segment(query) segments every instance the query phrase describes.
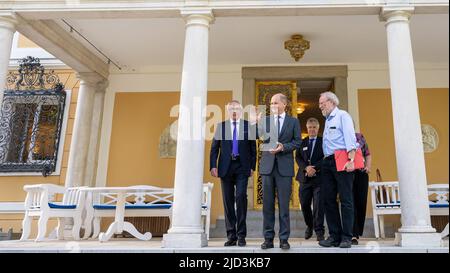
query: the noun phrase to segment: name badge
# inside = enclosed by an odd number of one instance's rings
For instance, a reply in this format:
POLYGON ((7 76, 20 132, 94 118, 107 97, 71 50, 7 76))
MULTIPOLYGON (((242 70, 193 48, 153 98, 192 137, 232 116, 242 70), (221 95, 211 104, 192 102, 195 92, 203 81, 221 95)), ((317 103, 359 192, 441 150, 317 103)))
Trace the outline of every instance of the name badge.
POLYGON ((303 151, 305 151, 309 148, 307 147, 305 147, 304 146, 303 151))

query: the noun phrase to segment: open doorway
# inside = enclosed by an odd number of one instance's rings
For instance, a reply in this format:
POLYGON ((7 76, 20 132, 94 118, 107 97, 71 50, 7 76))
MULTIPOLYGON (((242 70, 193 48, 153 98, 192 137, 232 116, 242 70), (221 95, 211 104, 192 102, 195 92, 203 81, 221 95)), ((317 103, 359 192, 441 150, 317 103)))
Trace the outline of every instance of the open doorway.
POLYGON ((316 118, 320 122, 320 126, 319 135, 322 136, 325 121, 319 108, 318 102, 320 94, 324 92, 334 90, 333 85, 333 79, 304 79, 297 81, 297 112, 301 127, 302 139, 307 136, 306 123, 308 119, 312 117, 316 118))

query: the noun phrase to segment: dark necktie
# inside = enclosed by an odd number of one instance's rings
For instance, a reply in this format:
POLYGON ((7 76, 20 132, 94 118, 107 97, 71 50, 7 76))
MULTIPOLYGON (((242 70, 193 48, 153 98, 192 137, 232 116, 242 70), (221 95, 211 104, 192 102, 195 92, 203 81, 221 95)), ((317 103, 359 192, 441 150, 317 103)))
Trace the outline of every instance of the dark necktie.
POLYGON ((311 159, 312 154, 313 150, 313 145, 314 139, 309 139, 308 150, 308 159, 311 159))
POLYGON ((235 120, 233 123, 234 128, 233 131, 232 149, 232 154, 234 157, 238 155, 239 153, 238 148, 237 131, 237 123, 235 120))
POLYGON ((281 121, 281 116, 277 116, 277 138, 279 139, 280 134, 281 130, 281 124, 280 119, 281 121))

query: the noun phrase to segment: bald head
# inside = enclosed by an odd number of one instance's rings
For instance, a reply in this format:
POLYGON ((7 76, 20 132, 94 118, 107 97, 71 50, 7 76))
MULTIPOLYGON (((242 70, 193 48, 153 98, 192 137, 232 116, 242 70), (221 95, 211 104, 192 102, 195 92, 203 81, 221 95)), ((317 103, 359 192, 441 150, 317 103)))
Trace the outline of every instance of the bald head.
POLYGON ((270 106, 272 114, 277 115, 284 113, 288 104, 288 97, 283 94, 280 93, 273 95, 271 99, 270 106))

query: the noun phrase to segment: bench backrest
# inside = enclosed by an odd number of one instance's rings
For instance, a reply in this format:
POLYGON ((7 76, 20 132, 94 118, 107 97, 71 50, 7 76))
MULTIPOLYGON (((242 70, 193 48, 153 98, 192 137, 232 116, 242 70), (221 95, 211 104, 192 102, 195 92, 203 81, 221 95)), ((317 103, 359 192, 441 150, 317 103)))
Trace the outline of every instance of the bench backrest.
MULTIPOLYGON (((135 205, 144 206, 150 206, 154 204, 173 204, 173 200, 174 188, 163 188, 151 186, 133 186, 129 188, 141 190, 138 192, 131 192, 126 194, 126 205, 131 206, 135 205)), ((117 202, 117 193, 99 192, 95 192, 93 195, 93 204, 110 205, 115 205, 117 202)), ((212 196, 213 183, 203 183, 202 202, 202 209, 211 209, 211 194, 212 196)))
POLYGON ((400 205, 399 183, 396 181, 392 181, 390 182, 373 182, 369 183, 371 191, 372 205, 374 208, 379 207, 389 208, 390 207, 399 207, 400 205))
POLYGON ((448 207, 449 205, 449 184, 430 184, 429 186, 428 184, 428 189, 429 203, 430 207, 448 207))
MULTIPOLYGON (((372 204, 374 208, 379 207, 385 208, 389 208, 400 207, 399 182, 395 181, 390 182, 372 182, 369 184, 371 189, 372 204)), ((430 184, 427 186, 428 190, 428 194, 429 204, 432 209, 432 207, 447 206, 448 208, 449 202, 449 184, 430 184)))
MULTIPOLYGON (((172 188, 164 188, 149 186, 134 186, 129 188, 137 189, 141 190, 137 192, 132 192, 126 193, 126 205, 131 206, 129 205, 149 206, 153 204, 173 204, 173 192, 174 192, 172 188)), ((95 192, 93 195, 93 204, 111 205, 115 205, 117 202, 117 193, 99 192, 95 192)))
POLYGON ((83 187, 76 187, 66 188, 62 186, 51 184, 37 184, 35 185, 25 185, 24 189, 27 193, 24 206, 25 206, 25 209, 39 209, 48 208, 48 203, 54 201, 55 195, 58 194, 63 194, 63 198, 62 205, 73 205, 82 204, 84 200, 84 195, 79 189, 83 187))

